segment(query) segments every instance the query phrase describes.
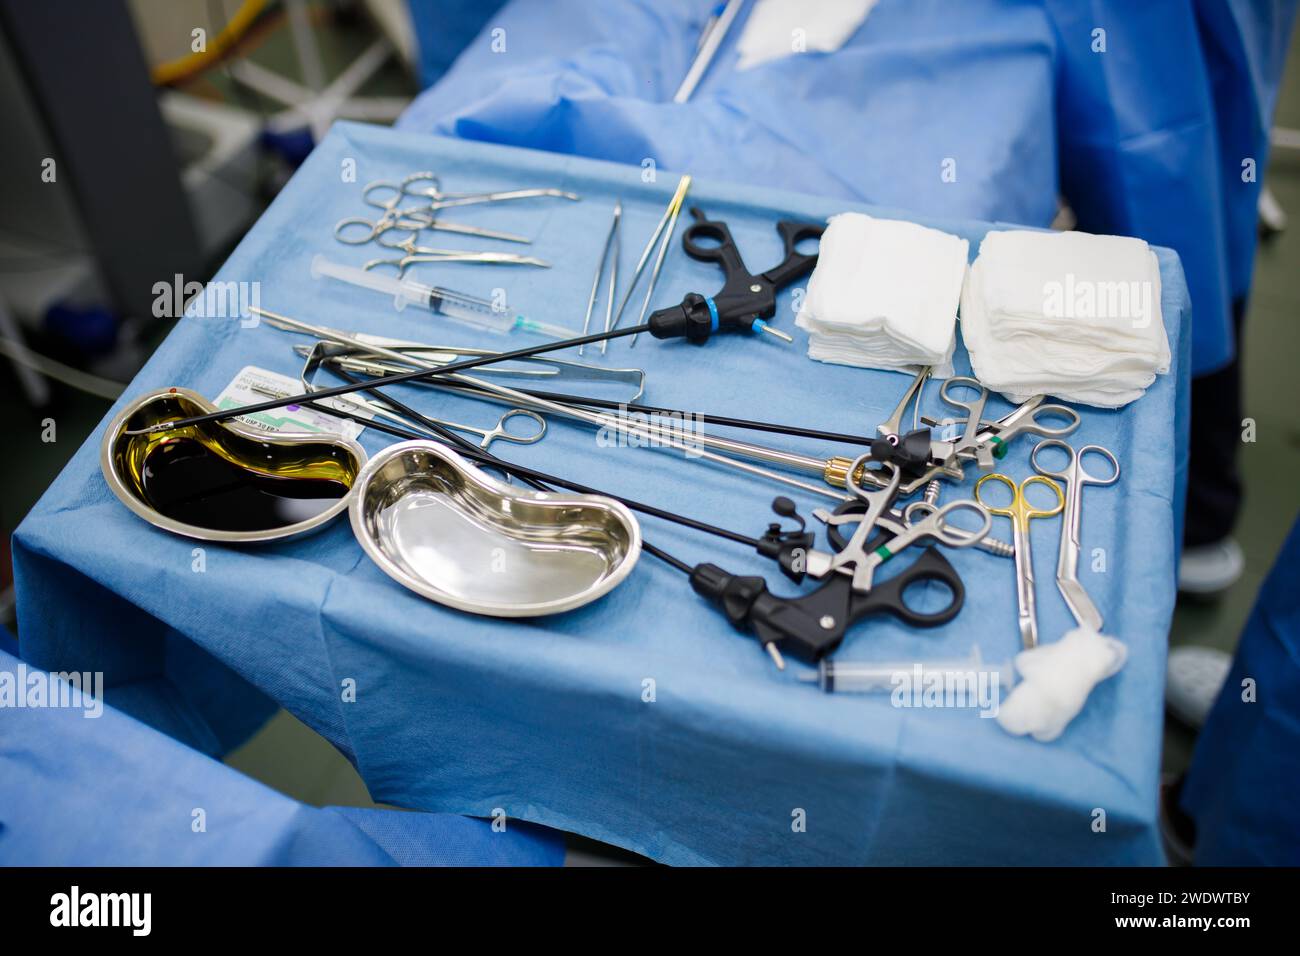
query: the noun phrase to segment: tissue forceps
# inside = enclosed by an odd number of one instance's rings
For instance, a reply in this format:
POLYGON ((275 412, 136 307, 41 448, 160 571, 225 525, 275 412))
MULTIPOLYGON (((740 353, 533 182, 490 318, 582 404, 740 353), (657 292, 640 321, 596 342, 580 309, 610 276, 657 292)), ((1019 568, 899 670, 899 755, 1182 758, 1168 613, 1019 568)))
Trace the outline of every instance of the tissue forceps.
POLYGON ((1065 507, 1056 575, 1058 588, 1079 625, 1100 632, 1104 620, 1077 577, 1081 552, 1080 533, 1082 488, 1089 484, 1104 486, 1114 484, 1120 476, 1120 466, 1114 455, 1106 448, 1093 444, 1076 449, 1059 439, 1044 439, 1031 452, 1030 463, 1039 474, 1059 481, 1066 486, 1065 507), (1062 449, 1068 455, 1068 465, 1058 470, 1047 469, 1038 462, 1038 454, 1045 447, 1062 449), (1105 458, 1113 468, 1113 472, 1107 479, 1091 474, 1082 461, 1089 453, 1105 458))
POLYGON ((1017 582, 1018 623, 1024 649, 1030 649, 1038 645, 1035 588, 1029 528, 1031 520, 1055 516, 1063 510, 1065 501, 1061 488, 1050 478, 1037 474, 1026 478, 1017 485, 1013 479, 1001 473, 990 473, 980 478, 975 484, 974 493, 975 500, 984 506, 990 514, 1010 518, 1013 528, 1014 553, 1017 582), (1037 508, 1028 502, 1026 491, 1032 484, 1043 484, 1051 488, 1057 499, 1057 505, 1050 510, 1037 508), (994 506, 983 500, 982 489, 989 482, 999 483, 1011 489, 1012 499, 1008 506, 994 506))
MULTIPOLYGON (((612 324, 614 301, 617 286, 618 262, 621 246, 619 234, 622 212, 622 203, 620 198, 615 204, 611 223, 593 281, 582 329, 583 336, 589 333, 591 319, 598 294, 602 276, 609 265, 609 280, 604 331, 609 332, 612 324)), ((584 355, 585 345, 578 347, 578 356, 584 355)))

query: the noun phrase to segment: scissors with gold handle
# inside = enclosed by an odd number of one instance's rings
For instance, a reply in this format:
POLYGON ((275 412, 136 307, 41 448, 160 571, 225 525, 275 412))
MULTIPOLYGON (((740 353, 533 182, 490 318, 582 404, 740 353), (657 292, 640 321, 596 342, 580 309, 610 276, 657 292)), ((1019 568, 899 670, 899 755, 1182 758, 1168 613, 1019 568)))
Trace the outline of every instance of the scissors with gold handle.
POLYGON ((991 515, 1010 517, 1012 523, 1017 583, 1018 623, 1024 647, 1028 649, 1037 646, 1038 640, 1034 578, 1029 528, 1031 520, 1055 516, 1061 512, 1065 505, 1064 493, 1056 482, 1041 475, 1034 475, 1024 479, 1017 485, 1013 479, 1001 473, 991 473, 980 478, 976 483, 974 491, 975 500, 984 506, 991 515), (1049 509, 1037 508, 1029 502, 1025 491, 1035 484, 1042 484, 1051 489, 1056 499, 1055 507, 1049 509), (1011 490, 1012 500, 1007 506, 992 505, 984 498, 983 487, 990 482, 1002 484, 1011 490))

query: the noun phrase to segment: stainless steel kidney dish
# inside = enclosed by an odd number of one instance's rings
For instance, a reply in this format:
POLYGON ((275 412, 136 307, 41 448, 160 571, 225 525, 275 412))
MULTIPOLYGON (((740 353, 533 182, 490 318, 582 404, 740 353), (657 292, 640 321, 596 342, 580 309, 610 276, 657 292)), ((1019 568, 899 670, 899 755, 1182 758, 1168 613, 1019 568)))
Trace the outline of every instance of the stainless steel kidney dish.
POLYGON ((274 433, 256 429, 237 421, 211 422, 152 432, 153 426, 218 411, 215 405, 187 388, 167 388, 148 393, 125 406, 109 423, 101 444, 100 467, 111 490, 133 513, 161 529, 200 540, 248 544, 293 538, 316 530, 346 510, 357 477, 367 458, 364 450, 357 442, 335 435, 315 433, 274 433))
POLYGON ((359 476, 349 512, 355 536, 368 555, 391 577, 427 599, 465 611, 499 617, 539 616, 578 608, 604 595, 624 579, 636 564, 641 550, 640 527, 631 512, 621 504, 603 496, 563 493, 545 493, 512 486, 493 478, 437 442, 419 440, 394 444, 372 458, 359 476))

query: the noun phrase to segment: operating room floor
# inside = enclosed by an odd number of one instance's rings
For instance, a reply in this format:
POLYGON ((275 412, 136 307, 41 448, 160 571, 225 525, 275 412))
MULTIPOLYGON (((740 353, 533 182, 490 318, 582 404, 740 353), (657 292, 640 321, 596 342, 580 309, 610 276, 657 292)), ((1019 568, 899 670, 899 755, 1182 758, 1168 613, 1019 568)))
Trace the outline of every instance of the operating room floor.
MULTIPOLYGON (((1293 366, 1300 351, 1300 269, 1300 151, 1274 150, 1265 181, 1293 221, 1290 229, 1261 243, 1256 262, 1253 292, 1246 323, 1244 349, 1245 415, 1255 421, 1256 442, 1243 444, 1240 457, 1247 495, 1236 534, 1247 557, 1244 577, 1217 602, 1181 602, 1174 615, 1171 645, 1198 644, 1233 650, 1255 595, 1300 508, 1300 377, 1293 366)), ((8 536, 107 410, 105 401, 57 387, 52 407, 38 411, 28 407, 12 373, 0 374, 0 403, 10 413, 0 418, 0 441, 8 451, 9 471, 0 487, 1 563, 8 564, 8 536), (41 441, 43 422, 50 417, 57 423, 57 442, 41 441)), ((279 713, 255 737, 228 757, 226 763, 295 798, 314 805, 372 805, 364 784, 352 766, 326 741, 284 711, 279 713)), ((1164 770, 1177 773, 1189 765, 1195 740, 1194 733, 1170 718, 1164 730, 1164 770)), ((1300 129, 1300 63, 1292 56, 1283 85, 1276 120, 1278 126, 1300 129)), ((566 860, 570 865, 627 863, 641 858, 575 837, 566 860)), ((0 581, 10 579, 5 566, 0 581)))

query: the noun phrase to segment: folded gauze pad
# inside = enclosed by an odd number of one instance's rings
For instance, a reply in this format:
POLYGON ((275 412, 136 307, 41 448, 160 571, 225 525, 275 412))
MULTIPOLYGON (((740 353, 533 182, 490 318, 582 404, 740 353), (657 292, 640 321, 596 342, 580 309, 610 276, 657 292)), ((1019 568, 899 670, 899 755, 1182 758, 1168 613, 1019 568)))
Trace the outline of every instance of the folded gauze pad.
POLYGON ((796 323, 810 333, 808 356, 816 360, 870 368, 897 369, 934 366, 936 377, 951 376, 957 311, 967 263, 968 243, 964 239, 910 222, 875 218, 859 212, 832 216, 820 242, 818 260, 796 323))
POLYGON ((1038 741, 1047 742, 1058 738, 1069 723, 1081 710, 1093 688, 1102 681, 1118 672, 1126 661, 1127 649, 1121 641, 1084 628, 1077 628, 1067 633, 1061 640, 1020 652, 1015 659, 1015 666, 1022 679, 1000 707, 997 719, 1004 729, 1015 735, 1031 734, 1038 741))
POLYGON ((1137 399, 1170 366, 1170 350, 1160 307, 1161 283, 1157 257, 1144 241, 1126 237, 1028 231, 990 231, 981 242, 979 255, 968 274, 961 302, 961 324, 973 371, 983 384, 1017 402, 1042 392, 1072 402, 1115 408, 1137 399))

